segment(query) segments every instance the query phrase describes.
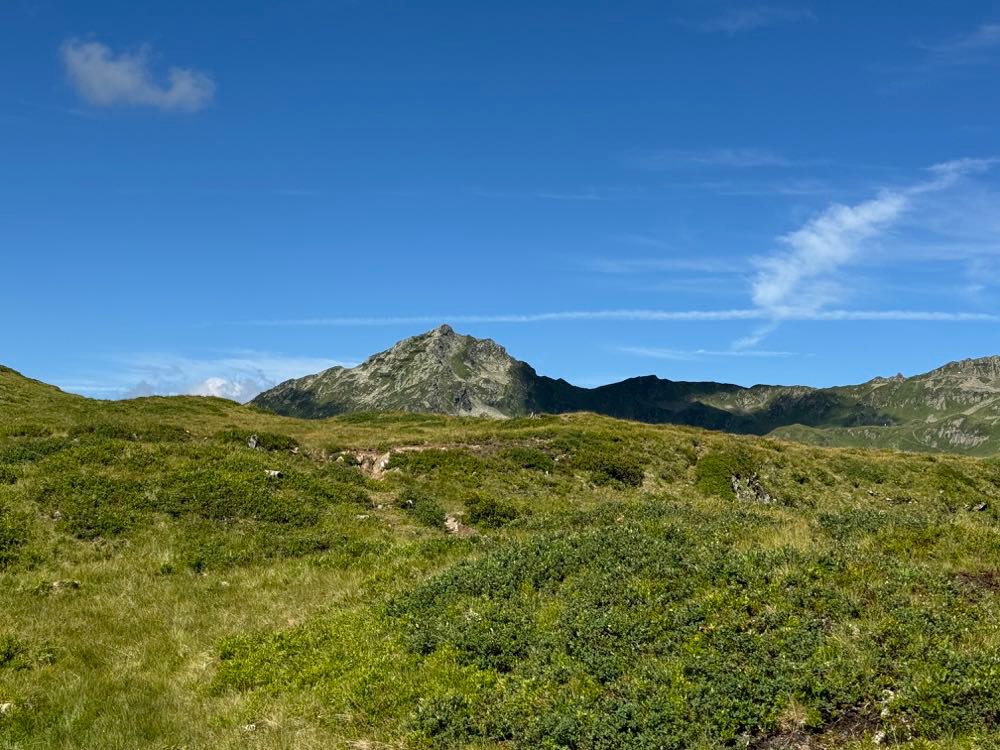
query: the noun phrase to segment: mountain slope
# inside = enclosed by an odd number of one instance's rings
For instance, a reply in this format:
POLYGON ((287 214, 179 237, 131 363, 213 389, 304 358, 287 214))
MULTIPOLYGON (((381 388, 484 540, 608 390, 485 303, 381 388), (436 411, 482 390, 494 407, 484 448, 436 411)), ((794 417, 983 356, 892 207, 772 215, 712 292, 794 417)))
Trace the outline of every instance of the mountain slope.
POLYGON ((860 385, 820 389, 801 386, 741 386, 711 382, 676 382, 649 375, 590 389, 536 374, 531 366, 512 357, 497 343, 458 334, 446 325, 401 342, 352 369, 339 367, 284 383, 258 396, 251 404, 282 415, 313 419, 360 411, 409 411, 471 416, 517 417, 535 413, 591 412, 649 423, 672 423, 747 434, 771 434, 814 444, 888 447, 915 450, 944 450, 987 455, 1000 449, 1000 356, 957 362, 913 378, 877 378, 860 385))

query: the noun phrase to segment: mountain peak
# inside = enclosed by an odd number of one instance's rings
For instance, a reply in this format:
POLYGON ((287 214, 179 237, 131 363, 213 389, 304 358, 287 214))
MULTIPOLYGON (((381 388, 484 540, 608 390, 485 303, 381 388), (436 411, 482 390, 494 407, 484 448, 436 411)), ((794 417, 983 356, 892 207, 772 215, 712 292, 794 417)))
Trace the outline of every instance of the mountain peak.
POLYGON ((526 401, 533 371, 527 365, 514 359, 496 342, 458 333, 447 323, 426 332, 400 341, 387 350, 377 353, 355 368, 328 370, 320 374, 286 382, 258 396, 253 403, 265 409, 302 416, 328 416, 353 411, 406 411, 443 413, 461 415, 506 416, 532 411, 526 401))

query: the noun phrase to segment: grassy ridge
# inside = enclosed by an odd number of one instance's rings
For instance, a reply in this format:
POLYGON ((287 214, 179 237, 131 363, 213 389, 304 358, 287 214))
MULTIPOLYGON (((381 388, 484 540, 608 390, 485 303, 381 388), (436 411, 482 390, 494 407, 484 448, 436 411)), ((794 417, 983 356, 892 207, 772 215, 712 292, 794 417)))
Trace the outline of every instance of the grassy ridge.
POLYGON ((5 371, 0 372, 0 748, 327 748, 571 748, 874 747, 876 739, 907 748, 968 748, 1000 745, 1000 462, 994 459, 834 450, 580 415, 497 421, 414 415, 354 415, 321 422, 284 419, 214 399, 182 398, 103 403, 76 398, 5 371), (462 533, 448 533, 444 519, 458 519, 462 533))

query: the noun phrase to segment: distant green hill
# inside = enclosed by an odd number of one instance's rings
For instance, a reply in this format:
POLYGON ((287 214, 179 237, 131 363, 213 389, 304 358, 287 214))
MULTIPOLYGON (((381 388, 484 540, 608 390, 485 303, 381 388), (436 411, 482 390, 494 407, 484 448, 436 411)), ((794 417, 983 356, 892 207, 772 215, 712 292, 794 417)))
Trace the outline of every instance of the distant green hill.
POLYGON ((822 445, 863 446, 987 455, 1000 451, 1000 357, 960 361, 916 377, 877 378, 861 385, 819 389, 800 386, 757 385, 749 388, 711 382, 677 382, 646 375, 590 390, 537 374, 530 365, 512 358, 498 343, 457 334, 447 325, 402 341, 354 368, 339 367, 281 384, 259 395, 251 404, 275 413, 305 418, 322 418, 346 413, 372 411, 399 411, 504 417, 585 411, 650 423, 671 423, 744 434, 773 435, 822 445))

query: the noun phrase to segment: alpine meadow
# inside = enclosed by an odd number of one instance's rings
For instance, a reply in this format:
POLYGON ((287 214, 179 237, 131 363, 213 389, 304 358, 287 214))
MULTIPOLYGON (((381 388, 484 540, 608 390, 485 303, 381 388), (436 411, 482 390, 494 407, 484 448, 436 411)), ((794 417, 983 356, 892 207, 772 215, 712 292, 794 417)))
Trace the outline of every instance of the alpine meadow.
POLYGON ((842 0, 282 0, 3 0, 0 11, 0 750, 1000 750, 1000 96, 1000 0, 842 0))

